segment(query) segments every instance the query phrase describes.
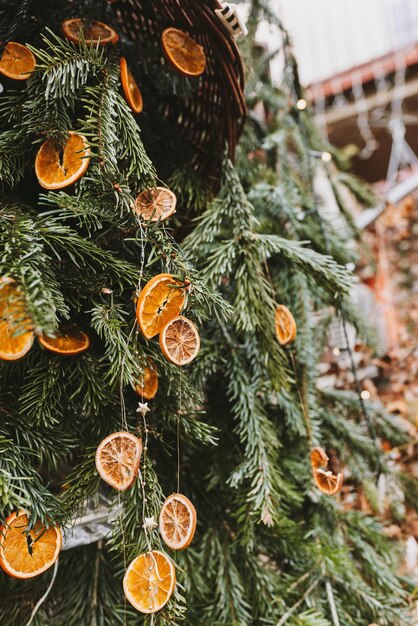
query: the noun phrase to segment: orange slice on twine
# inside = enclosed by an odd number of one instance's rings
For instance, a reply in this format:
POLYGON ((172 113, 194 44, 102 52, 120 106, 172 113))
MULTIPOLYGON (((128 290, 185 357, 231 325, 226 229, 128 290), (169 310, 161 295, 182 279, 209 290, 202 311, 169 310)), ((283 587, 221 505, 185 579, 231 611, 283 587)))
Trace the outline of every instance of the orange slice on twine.
POLYGON ((75 18, 73 19, 65 20, 61 26, 64 35, 71 41, 76 44, 81 43, 80 35, 80 31, 83 31, 84 37, 87 44, 98 44, 102 46, 109 44, 113 44, 117 43, 119 39, 119 35, 114 29, 102 22, 98 21, 93 21, 89 28, 85 29, 83 25, 84 22, 82 18, 75 18))
POLYGON ((38 151, 35 161, 35 171, 39 184, 46 189, 61 189, 73 184, 84 175, 89 165, 90 159, 90 150, 88 146, 87 139, 82 135, 69 131, 67 140, 62 147, 58 145, 51 139, 44 142, 38 151))
POLYGON ((128 432, 116 432, 105 438, 98 446, 95 457, 96 468, 101 478, 114 488, 120 491, 125 491, 134 483, 137 477, 140 464, 140 460, 142 452, 142 443, 140 439, 134 435, 128 432))
POLYGON ((142 613, 149 614, 155 613, 164 607, 169 600, 174 590, 176 582, 175 568, 170 558, 160 551, 153 550, 153 551, 142 554, 135 558, 128 567, 123 580, 123 586, 126 598, 132 605, 136 609, 142 613))
POLYGON ((137 321, 144 336, 149 339, 158 334, 166 324, 177 316, 183 308, 186 298, 186 290, 184 284, 175 278, 170 274, 163 273, 155 276, 145 285, 141 292, 137 302, 136 311, 137 321))
POLYGON ((40 344, 48 350, 57 354, 68 356, 72 356, 77 355, 87 350, 90 345, 90 340, 87 334, 76 327, 72 327, 68 330, 63 329, 57 333, 56 337, 40 336, 38 338, 40 344))
POLYGON ((322 469, 327 466, 329 459, 325 451, 320 447, 316 447, 311 451, 310 456, 314 480, 318 488, 327 495, 334 495, 341 490, 343 482, 343 474, 339 472, 336 476, 330 471, 322 469))
POLYGON ((27 80, 35 68, 36 64, 36 59, 32 52, 25 46, 19 43, 13 42, 9 42, 6 46, 3 54, 0 60, 0 73, 9 78, 16 80, 27 80))
POLYGON ((293 316, 289 309, 284 305, 281 304, 277 306, 275 313, 275 327, 277 339, 281 346, 285 346, 293 342, 296 337, 297 327, 293 316))
POLYGON ((139 114, 143 109, 143 101, 141 92, 132 73, 129 69, 125 57, 120 57, 120 65, 121 83, 125 97, 129 106, 133 112, 139 114))
POLYGON ((58 527, 47 527, 40 522, 36 522, 33 528, 29 530, 29 514, 22 510, 10 515, 0 529, 0 566, 10 577, 21 579, 28 579, 40 575, 52 566, 56 561, 60 553, 62 545, 62 533, 58 527))
POLYGON ((199 44, 186 33, 176 28, 170 27, 163 31, 162 36, 162 45, 164 53, 167 59, 178 72, 186 76, 196 77, 202 75, 206 68, 206 56, 203 47, 199 44))
POLYGON ((150 359, 148 359, 148 366, 144 366, 144 371, 139 380, 136 384, 135 390, 137 395, 146 400, 152 400, 156 396, 158 389, 158 374, 154 362, 150 359))
POLYGON ((171 216, 176 210, 177 199, 175 193, 164 187, 156 187, 152 188, 146 189, 137 196, 134 207, 134 211, 144 219, 152 222, 163 221, 171 216))
POLYGON ((182 366, 187 364, 195 359, 200 349, 200 339, 198 331, 195 325, 184 316, 179 316, 172 320, 161 330, 160 337, 160 346, 163 353, 168 360, 177 365, 182 366))
POLYGON ((184 550, 191 544, 196 530, 197 517, 195 507, 188 498, 181 494, 174 493, 166 499, 160 512, 159 525, 160 533, 163 540, 167 546, 174 550, 184 550))
POLYGON ((3 278, 0 278, 0 359, 11 361, 16 360, 24 356, 29 351, 33 344, 34 338, 34 334, 31 329, 31 323, 26 314, 26 308, 23 294, 12 278, 3 278))

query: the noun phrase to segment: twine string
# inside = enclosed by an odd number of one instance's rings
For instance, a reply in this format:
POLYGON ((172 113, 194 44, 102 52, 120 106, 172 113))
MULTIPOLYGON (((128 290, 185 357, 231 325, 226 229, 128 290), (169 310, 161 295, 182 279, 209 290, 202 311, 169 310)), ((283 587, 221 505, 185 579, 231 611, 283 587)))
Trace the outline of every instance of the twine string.
POLYGON ((36 604, 32 611, 31 615, 28 622, 27 621, 26 626, 30 626, 32 623, 39 609, 48 597, 51 591, 55 581, 58 569, 59 559, 57 559, 55 563, 52 577, 47 589, 44 594, 36 604))

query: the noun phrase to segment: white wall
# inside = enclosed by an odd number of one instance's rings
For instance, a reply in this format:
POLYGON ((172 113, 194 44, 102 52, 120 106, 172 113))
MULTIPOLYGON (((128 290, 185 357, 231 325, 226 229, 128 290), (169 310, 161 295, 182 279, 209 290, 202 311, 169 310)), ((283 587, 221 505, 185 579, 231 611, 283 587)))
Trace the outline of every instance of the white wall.
MULTIPOLYGON (((302 82, 308 84, 331 76, 337 73, 363 63, 397 49, 407 47, 418 42, 418 0, 272 0, 272 5, 282 18, 291 35, 299 62, 302 82)), ((271 49, 277 42, 277 35, 261 25, 260 38, 268 38, 271 49)))

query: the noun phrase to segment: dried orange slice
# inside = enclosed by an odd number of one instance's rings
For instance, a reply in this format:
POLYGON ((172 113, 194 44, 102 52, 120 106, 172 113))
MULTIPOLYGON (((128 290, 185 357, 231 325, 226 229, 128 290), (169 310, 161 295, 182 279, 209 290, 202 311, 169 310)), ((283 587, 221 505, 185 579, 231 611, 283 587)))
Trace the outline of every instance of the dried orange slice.
POLYGON ((82 135, 69 131, 69 136, 64 146, 60 147, 54 141, 50 139, 44 142, 38 151, 35 161, 35 169, 36 175, 41 186, 46 189, 61 189, 73 184, 84 175, 89 165, 90 159, 90 150, 88 146, 87 139, 82 135))
POLYGON ((109 44, 114 44, 118 42, 119 36, 114 29, 102 22, 98 21, 93 21, 90 27, 86 29, 83 27, 83 18, 75 18, 73 19, 65 20, 61 26, 64 35, 71 41, 76 44, 80 44, 80 30, 82 30, 87 44, 98 44, 102 46, 109 44))
POLYGON ((165 544, 173 550, 182 550, 187 548, 191 543, 195 534, 197 519, 196 511, 194 506, 188 498, 181 494, 174 493, 166 499, 163 505, 160 513, 159 524, 160 533, 165 544))
POLYGON ((158 389, 158 374, 154 362, 150 359, 148 359, 148 366, 145 365, 143 374, 137 383, 135 388, 137 395, 146 400, 152 400, 156 396, 158 389))
POLYGON ((158 334, 166 324, 177 316, 183 308, 186 298, 186 290, 184 284, 175 278, 170 274, 163 273, 155 276, 144 287, 141 292, 137 302, 136 313, 138 323, 143 334, 148 340, 158 334))
POLYGON ((289 309, 284 305, 278 305, 275 312, 275 326, 277 339, 281 346, 285 346, 293 342, 296 337, 297 327, 293 316, 289 309))
POLYGON ((29 514, 22 510, 10 515, 0 529, 0 566, 10 577, 21 579, 29 579, 41 574, 51 567, 58 558, 62 545, 62 533, 58 527, 48 527, 37 521, 33 528, 29 529, 29 514))
POLYGON ((134 435, 128 432, 116 432, 105 438, 99 445, 96 452, 95 459, 97 471, 102 479, 114 488, 120 491, 125 491, 134 483, 137 477, 139 468, 142 451, 142 441, 134 435))
POLYGON ((121 81, 124 94, 129 106, 134 113, 140 113, 143 108, 143 101, 141 92, 132 73, 129 69, 125 57, 120 57, 120 67, 121 81))
POLYGON ((176 210, 177 199, 175 193, 164 187, 156 187, 152 188, 146 189, 137 196, 134 207, 135 212, 146 220, 150 220, 152 222, 163 221, 172 215, 176 210))
POLYGON ((203 47, 199 44, 186 33, 176 28, 170 27, 163 31, 162 36, 162 45, 164 53, 167 59, 177 71, 186 76, 199 76, 203 74, 206 68, 206 57, 203 47))
POLYGON ((123 584, 125 595, 134 608, 142 613, 149 614, 155 613, 164 607, 169 600, 174 590, 176 582, 175 568, 170 558, 160 551, 153 550, 153 551, 141 554, 132 561, 128 567, 124 577, 123 584))
POLYGON ((73 356, 81 353, 87 350, 90 344, 90 340, 87 334, 76 327, 72 327, 67 330, 63 329, 60 330, 55 337, 41 336, 38 337, 39 343, 48 350, 57 354, 68 356, 73 356))
POLYGON ((314 480, 318 488, 324 493, 328 495, 334 495, 340 491, 343 483, 343 474, 339 472, 336 476, 330 471, 322 469, 328 465, 329 458, 324 450, 320 447, 316 447, 311 451, 310 456, 314 480))
POLYGON ((16 360, 24 356, 29 351, 33 344, 34 338, 34 334, 31 328, 31 322, 26 316, 24 296, 21 290, 11 278, 0 278, 0 359, 9 361, 16 360))
POLYGON ((19 43, 13 42, 9 42, 6 46, 3 54, 0 60, 0 73, 11 79, 20 80, 27 80, 35 68, 36 64, 36 59, 32 52, 25 46, 19 43))
POLYGON ((164 355, 173 363, 180 366, 190 363, 197 355, 200 349, 200 339, 198 331, 195 325, 189 320, 183 316, 178 316, 167 324, 161 331, 160 336, 160 346, 164 355))

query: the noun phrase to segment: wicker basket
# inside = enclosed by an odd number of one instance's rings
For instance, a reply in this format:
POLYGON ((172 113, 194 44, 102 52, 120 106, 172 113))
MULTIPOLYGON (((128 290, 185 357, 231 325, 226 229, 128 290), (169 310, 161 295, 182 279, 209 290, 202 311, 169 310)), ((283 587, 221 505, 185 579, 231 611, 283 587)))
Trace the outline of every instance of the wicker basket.
POLYGON ((160 40, 163 29, 169 26, 175 26, 187 32, 204 47, 207 60, 207 68, 200 80, 199 87, 190 98, 184 99, 164 97, 155 103, 161 115, 168 119, 178 127, 182 136, 193 148, 193 164, 216 188, 219 177, 219 168, 223 152, 228 144, 231 158, 234 158, 236 145, 241 133, 246 115, 246 107, 243 93, 244 79, 242 62, 235 41, 224 29, 214 11, 221 6, 217 0, 119 0, 111 5, 120 29, 132 42, 142 36, 160 40))

